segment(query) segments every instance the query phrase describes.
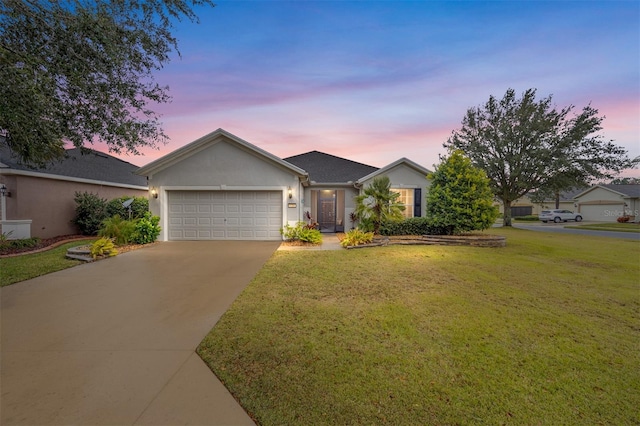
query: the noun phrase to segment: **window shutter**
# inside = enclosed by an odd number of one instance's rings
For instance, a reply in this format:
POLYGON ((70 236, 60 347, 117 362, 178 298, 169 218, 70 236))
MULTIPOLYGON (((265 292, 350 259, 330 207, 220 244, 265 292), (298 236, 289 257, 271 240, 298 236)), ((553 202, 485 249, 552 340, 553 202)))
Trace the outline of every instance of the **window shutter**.
POLYGON ((421 206, 422 199, 421 194, 421 188, 417 188, 415 189, 414 190, 414 217, 420 217, 422 216, 421 211, 422 211, 421 206))

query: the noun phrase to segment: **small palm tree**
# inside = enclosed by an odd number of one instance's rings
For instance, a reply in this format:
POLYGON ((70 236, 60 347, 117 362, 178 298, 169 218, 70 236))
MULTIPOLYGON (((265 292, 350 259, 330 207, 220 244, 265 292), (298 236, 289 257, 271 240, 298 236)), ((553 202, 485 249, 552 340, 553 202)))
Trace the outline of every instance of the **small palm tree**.
POLYGON ((358 217, 367 220, 371 220, 374 226, 374 234, 379 234, 379 230, 382 223, 386 221, 391 221, 402 220, 405 207, 397 201, 400 194, 390 190, 391 184, 390 179, 386 176, 375 177, 371 185, 364 189, 363 194, 356 197, 356 208, 355 212, 358 217))

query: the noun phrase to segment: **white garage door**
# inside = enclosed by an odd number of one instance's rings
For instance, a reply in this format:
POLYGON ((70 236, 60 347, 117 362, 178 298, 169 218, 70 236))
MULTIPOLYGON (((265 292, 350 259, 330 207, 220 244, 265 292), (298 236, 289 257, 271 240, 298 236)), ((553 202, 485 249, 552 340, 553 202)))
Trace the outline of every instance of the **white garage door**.
POLYGON ((282 225, 282 193, 277 191, 168 191, 168 232, 169 240, 277 240, 282 239, 279 230, 282 225))
POLYGON ((622 214, 623 205, 617 204, 608 205, 602 204, 604 205, 580 205, 580 212, 584 220, 591 221, 612 222, 616 222, 618 216, 622 214))

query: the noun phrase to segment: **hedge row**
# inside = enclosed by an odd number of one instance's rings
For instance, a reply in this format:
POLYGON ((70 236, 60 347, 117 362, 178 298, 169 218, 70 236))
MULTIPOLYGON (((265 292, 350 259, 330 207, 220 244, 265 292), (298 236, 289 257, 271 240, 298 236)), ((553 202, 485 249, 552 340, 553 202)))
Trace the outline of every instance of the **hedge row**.
POLYGON ((428 218, 420 217, 412 217, 399 222, 387 222, 382 224, 380 230, 380 234, 386 236, 413 235, 447 235, 451 233, 450 229, 443 227, 434 225, 428 218))

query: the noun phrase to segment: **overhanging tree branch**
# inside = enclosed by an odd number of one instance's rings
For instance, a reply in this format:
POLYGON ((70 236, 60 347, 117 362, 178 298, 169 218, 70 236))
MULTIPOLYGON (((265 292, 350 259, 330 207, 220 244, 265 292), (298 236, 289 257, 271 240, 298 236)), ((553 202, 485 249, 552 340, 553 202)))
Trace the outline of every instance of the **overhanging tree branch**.
POLYGON ((158 0, 110 1, 74 0, 67 2, 23 0, 4 0, 0 5, 0 128, 6 135, 5 143, 26 163, 41 165, 61 155, 64 142, 70 142, 79 147, 95 142, 105 142, 111 150, 136 153, 139 147, 157 145, 168 140, 160 125, 159 117, 148 105, 169 102, 168 88, 154 82, 153 71, 161 68, 169 59, 169 53, 177 48, 177 40, 171 35, 172 19, 198 20, 191 7, 198 5, 213 5, 209 0, 158 0))

